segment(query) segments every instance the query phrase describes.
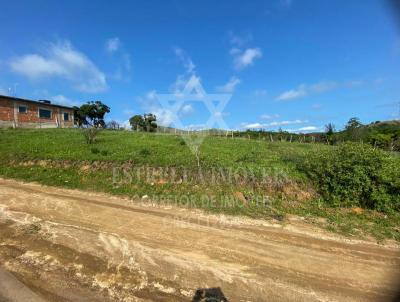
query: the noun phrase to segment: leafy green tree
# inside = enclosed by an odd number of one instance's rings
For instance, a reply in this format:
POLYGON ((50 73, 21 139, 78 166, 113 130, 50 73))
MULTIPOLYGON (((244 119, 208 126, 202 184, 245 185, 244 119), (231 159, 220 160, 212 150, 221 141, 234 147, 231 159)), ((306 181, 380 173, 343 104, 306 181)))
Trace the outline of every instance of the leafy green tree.
POLYGON ((351 117, 353 118, 350 118, 345 127, 346 130, 352 130, 358 128, 362 126, 362 124, 359 119, 360 118, 355 117, 351 117))
POLYGON ((139 130, 143 130, 145 123, 144 124, 144 119, 142 115, 135 115, 129 119, 129 122, 132 128, 132 130, 139 131, 139 130))
POLYGON ((91 126, 97 128, 105 128, 105 123, 104 118, 105 114, 110 112, 110 108, 106 105, 100 101, 93 102, 89 102, 78 107, 74 107, 74 118, 76 123, 79 127, 86 126, 91 126))
POLYGON ((362 138, 363 126, 362 128, 363 125, 357 117, 352 117, 354 118, 350 118, 345 127, 345 129, 347 133, 347 138, 354 141, 357 141, 362 138))
POLYGON ((80 107, 75 106, 73 107, 74 113, 74 123, 79 126, 77 127, 82 127, 87 125, 87 122, 85 114, 82 112, 80 107))
POLYGON ((157 120, 155 115, 151 113, 147 113, 149 114, 144 114, 144 119, 145 131, 150 132, 154 132, 157 127, 157 123, 156 122, 157 120))
POLYGON ((336 130, 335 125, 332 123, 327 123, 329 124, 325 125, 325 131, 328 136, 329 136, 333 135, 336 130))
POLYGON ((334 136, 336 129, 334 124, 333 123, 329 123, 325 125, 325 137, 328 144, 333 144, 334 142, 334 136))

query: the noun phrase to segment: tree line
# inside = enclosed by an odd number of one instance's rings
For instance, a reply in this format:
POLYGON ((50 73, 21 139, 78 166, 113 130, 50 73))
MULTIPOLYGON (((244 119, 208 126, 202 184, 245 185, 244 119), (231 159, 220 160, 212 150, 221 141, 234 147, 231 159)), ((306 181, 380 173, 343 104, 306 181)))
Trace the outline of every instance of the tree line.
MULTIPOLYGON (((185 132, 199 134, 235 137, 254 139, 261 139, 268 140, 272 142, 279 141, 299 142, 308 143, 323 143, 333 145, 346 141, 354 141, 368 143, 376 147, 393 151, 400 151, 400 122, 383 122, 377 121, 368 125, 364 125, 359 118, 355 117, 350 118, 346 124, 344 130, 338 131, 333 123, 329 123, 325 125, 325 131, 304 134, 292 133, 280 129, 277 131, 267 131, 263 129, 256 130, 236 131, 232 131, 217 129, 209 129, 201 131, 187 131, 171 128, 158 126, 156 114, 151 113, 144 113, 146 114, 133 116, 128 120, 132 130, 137 131, 150 132, 154 132, 158 131, 172 133, 181 133, 185 132)), ((79 107, 73 107, 75 123, 79 128, 93 128, 97 129, 106 128, 114 130, 123 129, 116 121, 105 122, 105 115, 110 112, 110 107, 100 101, 95 101, 84 104, 79 107)))

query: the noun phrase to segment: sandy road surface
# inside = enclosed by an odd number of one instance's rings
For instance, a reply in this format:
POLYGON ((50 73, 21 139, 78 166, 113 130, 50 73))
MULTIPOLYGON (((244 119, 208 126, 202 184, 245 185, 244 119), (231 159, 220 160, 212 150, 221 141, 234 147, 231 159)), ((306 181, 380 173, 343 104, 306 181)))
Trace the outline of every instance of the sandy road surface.
MULTIPOLYGON (((151 206, 105 195, 39 186, 35 184, 23 184, 15 181, 0 179, 0 266, 12 274, 30 290, 46 301, 191 301, 198 288, 220 288, 220 292, 230 301, 396 301, 400 280, 400 248, 395 245, 380 246, 374 243, 345 240, 304 225, 292 225, 282 226, 254 220, 207 215, 184 209, 151 206)), ((7 292, 2 292, 0 297, 7 296, 7 292)), ((0 290, 7 291, 3 285, 0 290)))

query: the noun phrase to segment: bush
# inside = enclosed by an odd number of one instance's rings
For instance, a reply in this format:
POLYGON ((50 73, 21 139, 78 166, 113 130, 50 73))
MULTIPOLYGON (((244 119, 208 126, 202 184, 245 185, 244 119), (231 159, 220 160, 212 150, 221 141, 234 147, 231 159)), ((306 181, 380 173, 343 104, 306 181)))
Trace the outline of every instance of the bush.
POLYGON ((400 210, 400 158, 389 154, 381 150, 375 149, 368 145, 364 145, 355 143, 346 143, 334 148, 313 153, 300 164, 302 169, 314 183, 317 189, 325 201, 337 206, 356 206, 383 211, 400 210))
POLYGON ((95 127, 91 127, 93 128, 87 128, 82 130, 82 132, 87 144, 91 144, 95 142, 97 136, 100 131, 100 129, 95 127))
POLYGON ((139 152, 139 153, 142 157, 146 157, 150 155, 151 153, 151 151, 147 148, 142 148, 139 152))
POLYGON ((100 153, 100 150, 98 148, 94 147, 92 148, 91 149, 91 153, 96 154, 100 153))

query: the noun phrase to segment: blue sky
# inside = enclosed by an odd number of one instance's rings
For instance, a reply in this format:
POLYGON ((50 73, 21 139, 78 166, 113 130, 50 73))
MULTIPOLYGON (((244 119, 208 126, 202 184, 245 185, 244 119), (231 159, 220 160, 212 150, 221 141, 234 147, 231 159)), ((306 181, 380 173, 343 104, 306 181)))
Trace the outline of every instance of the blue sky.
MULTIPOLYGON (((0 93, 35 99, 49 99, 55 102, 72 105, 100 99, 113 109, 107 118, 125 122, 131 115, 150 111, 156 113, 161 123, 167 124, 174 121, 174 116, 157 102, 157 94, 180 92, 189 79, 197 79, 207 93, 228 93, 232 96, 220 115, 230 129, 260 128, 271 129, 285 129, 305 132, 323 128, 326 123, 333 122, 339 130, 350 117, 357 116, 364 122, 399 118, 400 84, 400 21, 389 2, 379 0, 359 1, 290 0, 260 1, 152 1, 2 1, 2 24, 0 31, 0 93)), ((179 113, 182 123, 188 126, 205 124, 210 114, 201 103, 187 102, 179 113)))

